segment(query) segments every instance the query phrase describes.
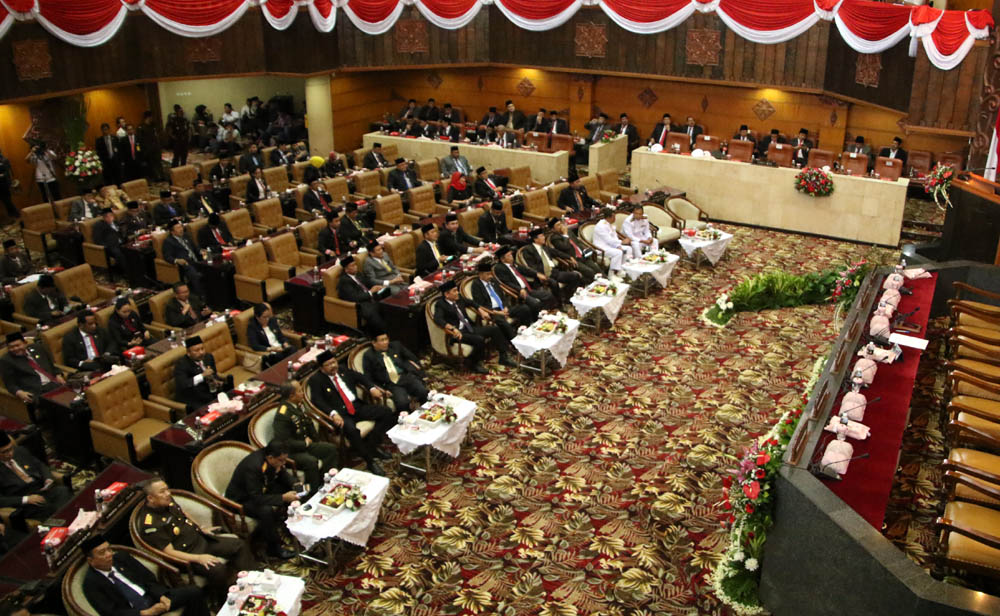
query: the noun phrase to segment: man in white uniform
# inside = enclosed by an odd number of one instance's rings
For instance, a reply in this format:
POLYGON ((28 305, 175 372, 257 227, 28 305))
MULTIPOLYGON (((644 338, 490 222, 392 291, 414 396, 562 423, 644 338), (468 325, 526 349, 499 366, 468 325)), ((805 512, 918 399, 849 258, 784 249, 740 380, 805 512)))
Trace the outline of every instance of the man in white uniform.
POLYGON ((642 204, 635 204, 632 209, 632 213, 623 221, 622 228, 622 232, 630 241, 630 245, 634 258, 638 259, 645 253, 652 251, 655 247, 655 241, 652 236, 648 219, 644 216, 642 204))
POLYGON ((593 239, 595 246, 602 250, 610 261, 610 278, 615 279, 620 278, 624 251, 623 247, 631 244, 628 238, 623 239, 619 238, 614 227, 615 213, 612 208, 605 208, 602 212, 602 219, 594 226, 593 239))

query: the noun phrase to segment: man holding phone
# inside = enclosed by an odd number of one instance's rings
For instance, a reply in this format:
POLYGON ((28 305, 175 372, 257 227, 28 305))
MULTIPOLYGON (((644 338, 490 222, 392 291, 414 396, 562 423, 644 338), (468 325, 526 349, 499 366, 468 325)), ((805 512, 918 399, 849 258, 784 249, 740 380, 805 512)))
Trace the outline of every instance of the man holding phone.
POLYGON ((296 553, 283 547, 278 529, 282 524, 288 504, 305 495, 305 489, 295 485, 294 475, 285 467, 288 461, 288 447, 284 442, 272 441, 267 446, 248 455, 237 466, 225 493, 226 497, 241 504, 246 514, 258 520, 258 528, 266 543, 268 556, 284 560, 291 558, 296 553))

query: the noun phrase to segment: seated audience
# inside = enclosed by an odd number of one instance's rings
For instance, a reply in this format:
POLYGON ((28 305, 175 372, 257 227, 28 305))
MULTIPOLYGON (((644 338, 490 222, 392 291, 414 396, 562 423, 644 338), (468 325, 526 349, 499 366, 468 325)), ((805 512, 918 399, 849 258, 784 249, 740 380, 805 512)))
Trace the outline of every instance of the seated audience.
POLYGON ((512 242, 511 232, 507 225, 503 203, 498 199, 492 202, 491 207, 480 216, 477 223, 478 231, 478 235, 484 242, 491 243, 503 243, 508 244, 512 242))
POLYGON ((812 141, 808 138, 809 132, 806 128, 800 128, 797 137, 791 141, 791 146, 794 148, 793 153, 793 163, 803 167, 807 165, 809 151, 814 147, 812 141))
POLYGON ((174 295, 167 303, 164 316, 166 323, 172 327, 186 329, 211 316, 212 312, 211 308, 205 304, 202 298, 191 294, 190 288, 185 282, 180 282, 173 285, 174 295))
POLYGON ((223 377, 215 372, 216 364, 212 354, 206 352, 204 344, 200 336, 193 336, 185 341, 187 353, 176 361, 174 365, 175 393, 176 401, 184 403, 191 412, 216 400, 218 393, 230 391, 233 387, 233 376, 223 377))
POLYGON ((508 179, 489 174, 484 166, 480 166, 476 170, 477 177, 473 191, 476 196, 485 199, 499 199, 503 197, 503 189, 507 184, 508 179))
POLYGON ((493 142, 503 148, 511 149, 520 147, 520 142, 518 134, 512 130, 507 130, 506 126, 502 124, 496 127, 496 131, 493 140, 493 142))
POLYGON ((491 344, 499 355, 499 362, 506 366, 515 366, 516 362, 509 357, 508 343, 500 329, 493 323, 475 326, 471 323, 466 313, 467 309, 477 309, 474 303, 460 296, 458 288, 454 280, 449 280, 439 287, 442 297, 436 304, 433 318, 438 327, 444 329, 449 344, 464 344, 472 347, 472 351, 466 359, 468 371, 480 374, 489 373, 481 362, 486 355, 487 344, 491 344))
POLYGON ((286 143, 282 143, 270 153, 270 166, 273 167, 277 166, 290 167, 295 162, 291 150, 290 144, 286 143))
POLYGON ((248 205, 267 198, 269 189, 263 177, 263 168, 257 167, 253 170, 251 180, 247 184, 244 202, 248 205))
POLYGON ((379 307, 373 294, 358 275, 358 266, 353 256, 348 255, 339 260, 343 271, 338 281, 337 292, 338 297, 343 300, 356 303, 359 317, 362 325, 373 331, 379 331, 388 329, 379 312, 379 307))
POLYGON ((526 124, 526 119, 522 111, 517 110, 512 100, 507 100, 505 103, 506 111, 501 118, 499 125, 503 125, 507 129, 513 131, 524 128, 526 124))
POLYGON ((458 143, 462 137, 462 130, 460 126, 452 123, 448 118, 441 121, 442 125, 437 134, 438 138, 447 137, 448 141, 454 143, 458 143))
POLYGON ((323 214, 328 224, 318 233, 317 248, 321 254, 330 259, 336 258, 346 251, 342 248, 339 230, 341 225, 340 208, 339 207, 323 214))
POLYGON ((153 214, 154 223, 159 227, 168 227, 171 220, 187 220, 187 214, 175 200, 172 192, 168 190, 160 190, 160 202, 154 207, 153 214))
POLYGON ((127 211, 121 222, 122 232, 125 238, 130 238, 140 234, 152 227, 152 220, 149 214, 135 201, 129 201, 127 205, 127 211))
POLYGON ((111 208, 115 213, 120 212, 126 209, 126 203, 128 200, 128 195, 116 186, 106 186, 101 188, 99 193, 98 202, 101 206, 111 208))
POLYGON ((481 246, 481 241, 470 235, 461 227, 456 214, 448 213, 445 218, 445 227, 439 231, 439 237, 437 242, 439 251, 444 255, 456 258, 462 254, 480 253, 486 249, 481 246))
POLYGON ((362 276, 364 283, 370 287, 380 286, 388 288, 391 296, 407 288, 407 282, 385 250, 383 245, 376 241, 369 244, 368 255, 364 262, 362 276))
POLYGON ((390 393, 397 413, 414 409, 418 407, 427 400, 428 390, 424 382, 426 377, 420 365, 418 357, 408 350, 399 341, 391 341, 387 333, 379 332, 375 337, 371 348, 366 351, 363 357, 363 372, 377 385, 390 393))
POLYGON ((492 321, 500 330, 508 342, 516 336, 516 327, 523 325, 531 325, 538 317, 538 312, 526 303, 515 303, 504 299, 505 293, 493 279, 492 269, 494 264, 490 259, 484 258, 477 264, 478 278, 471 284, 470 288, 473 301, 483 318, 492 321))
POLYGON ((601 211, 601 220, 594 226, 593 237, 593 244, 604 253, 610 262, 610 275, 612 279, 620 278, 622 270, 622 263, 625 247, 631 244, 628 238, 623 239, 619 238, 614 225, 615 213, 613 209, 608 207, 601 211))
POLYGON ((277 363, 294 352, 295 348, 285 337, 278 322, 270 308, 267 304, 261 303, 253 306, 254 318, 248 323, 247 332, 248 343, 252 350, 267 353, 263 358, 262 362, 265 368, 277 363))
POLYGON ((377 142, 373 144, 372 150, 366 154, 363 160, 363 167, 370 170, 391 166, 389 162, 382 153, 382 144, 377 142))
POLYGON ((552 109, 549 113, 550 116, 546 132, 553 134, 564 134, 568 135, 570 133, 567 121, 559 117, 559 113, 556 109, 552 109))
POLYGON ((564 268, 555 258, 551 250, 545 245, 546 240, 543 228, 534 228, 529 234, 531 241, 529 249, 522 251, 523 259, 528 271, 528 277, 535 279, 548 288, 560 303, 567 301, 582 283, 582 275, 575 270, 564 268))
POLYGON ((35 289, 27 293, 24 300, 23 309, 27 316, 37 319, 43 324, 62 318, 71 312, 77 306, 75 301, 72 305, 63 293, 56 287, 54 279, 51 274, 41 274, 35 289))
POLYGON ((742 124, 739 129, 737 133, 733 135, 732 140, 739 141, 746 141, 751 143, 755 149, 756 147, 756 142, 755 138, 751 135, 747 124, 742 124))
POLYGON ((115 215, 111 209, 106 207, 101 210, 101 219, 94 223, 92 230, 92 237, 94 244, 102 245, 109 260, 109 265, 113 266, 120 265, 122 261, 122 240, 120 227, 116 221, 115 215))
POLYGON ((894 137, 891 146, 884 148, 880 150, 879 156, 888 158, 901 160, 905 168, 905 166, 907 159, 907 152, 901 148, 902 140, 898 137, 894 137))
POLYGON ((320 170, 321 176, 328 178, 334 177, 347 172, 344 160, 342 160, 336 151, 330 151, 328 158, 323 164, 320 170))
POLYGON ((396 168, 389 172, 386 183, 388 189, 405 193, 405 192, 422 184, 413 170, 409 168, 409 165, 405 158, 400 157, 395 160, 396 168))
POLYGON ((224 247, 232 246, 234 242, 233 238, 225 222, 217 212, 209 213, 207 223, 198 230, 198 243, 202 250, 206 250, 216 254, 222 254, 224 247))
POLYGON ((225 208, 218 203, 211 191, 211 185, 207 183, 201 182, 195 185, 194 192, 188 197, 187 206, 188 213, 191 217, 208 216, 224 211, 229 208, 225 208))
POLYGON ((451 175, 445 201, 450 205, 456 207, 469 204, 474 197, 472 187, 470 181, 460 171, 454 171, 451 175))
POLYGON ((345 213, 341 220, 339 234, 342 246, 349 247, 350 250, 355 250, 363 244, 364 235, 370 231, 370 226, 367 226, 360 218, 358 205, 354 202, 348 202, 344 209, 345 213))
POLYGON ((97 194, 95 189, 91 189, 79 198, 72 202, 68 219, 72 222, 77 222, 98 217, 100 214, 101 207, 97 200, 97 194))
POLYGON ((438 131, 437 127, 424 120, 417 120, 419 133, 418 136, 430 139, 434 139, 437 137, 438 131))
POLYGON ((233 163, 232 155, 228 155, 220 159, 220 162, 213 166, 209 173, 209 179, 214 184, 221 184, 241 174, 233 163))
POLYGON ((631 124, 627 113, 621 113, 619 123, 613 129, 616 135, 623 135, 627 137, 627 150, 630 158, 632 150, 639 147, 640 140, 638 130, 635 126, 631 124))
POLYGON ((7 353, 0 357, 0 377, 6 389, 25 403, 29 403, 42 393, 56 389, 66 382, 62 371, 55 366, 51 356, 43 344, 34 341, 30 346, 20 332, 13 332, 6 336, 7 353))
POLYGON ((780 131, 777 129, 771 129, 769 135, 760 140, 758 144, 758 156, 766 157, 769 147, 772 142, 778 144, 786 144, 787 140, 780 135, 780 131))
POLYGON ((546 115, 546 109, 540 108, 536 115, 528 119, 526 127, 527 131, 539 132, 544 133, 548 132, 549 125, 549 121, 546 115))
POLYGON ((602 271, 593 259, 592 250, 584 248, 571 233, 567 225, 562 219, 550 218, 548 222, 548 227, 554 231, 550 236, 550 242, 553 254, 559 258, 568 260, 573 268, 580 272, 585 282, 589 284, 602 271))
POLYGON ((164 240, 162 247, 163 259, 169 263, 176 265, 181 274, 195 293, 199 295, 203 295, 202 275, 194 265, 202 260, 200 254, 185 236, 184 226, 180 220, 175 219, 169 223, 169 234, 164 240))
POLYGON ((71 490, 63 483, 62 478, 53 474, 47 464, 37 459, 25 448, 17 445, 12 437, 4 432, 0 432, 0 507, 16 509, 21 520, 29 519, 44 522, 70 500, 73 496, 71 490))
POLYGON ((323 485, 323 474, 328 470, 337 466, 339 459, 339 452, 337 446, 328 442, 321 441, 313 419, 305 405, 302 384, 293 380, 281 385, 278 392, 281 402, 274 417, 272 442, 284 443, 289 452, 289 456, 295 463, 297 468, 303 472, 310 494, 313 493, 323 485))
POLYGON ((459 153, 459 146, 452 145, 450 149, 450 155, 441 159, 440 166, 442 174, 451 175, 454 180, 454 173, 459 172, 462 176, 471 175, 472 168, 467 159, 459 153))
POLYGON ((578 175, 571 173, 568 179, 569 185, 561 191, 557 201, 557 206, 563 208, 567 215, 574 213, 581 213, 595 207, 600 207, 600 202, 589 196, 578 175))
POLYGON ((657 144, 667 148, 667 137, 669 133, 677 129, 671 122, 671 117, 669 113, 664 113, 660 122, 655 125, 647 143, 650 146, 657 144))
POLYGON ((629 245, 632 251, 632 255, 636 260, 644 254, 653 251, 658 247, 657 241, 653 238, 648 220, 644 213, 642 204, 633 204, 631 212, 622 223, 622 232, 630 241, 629 245))
POLYGON ((690 141, 690 146, 693 147, 696 141, 697 137, 703 133, 703 128, 695 123, 695 119, 691 116, 687 116, 685 126, 679 129, 687 134, 690 141))
POLYGON ((302 205, 304 209, 318 215, 331 211, 333 206, 331 198, 324 188, 321 181, 317 178, 312 180, 309 184, 309 188, 304 194, 302 200, 302 205))
POLYGON ((544 280, 537 278, 537 272, 515 264, 515 250, 505 245, 495 254, 498 261, 494 266, 493 273, 497 280, 513 290, 533 311, 538 312, 545 306, 556 307, 558 304, 553 293, 544 287, 544 280))
POLYGON ((3 242, 4 252, 4 256, 0 263, 0 276, 5 284, 11 284, 31 274, 33 269, 30 258, 21 250, 15 239, 8 239, 3 242))
POLYGON ((62 340, 62 349, 63 363, 73 368, 85 371, 107 370, 117 361, 120 350, 115 344, 107 330, 99 327, 95 314, 89 310, 84 309, 77 316, 78 327, 66 333, 62 340))
POLYGON ((440 109, 436 106, 436 102, 434 98, 429 98, 426 105, 422 108, 418 114, 418 118, 426 122, 435 122, 440 120, 440 109))
POLYGON ((239 166, 239 174, 253 174, 255 170, 264 168, 265 164, 262 156, 259 151, 256 143, 251 143, 247 152, 240 157, 239 166))
POLYGON ((117 349, 126 350, 135 346, 141 346, 150 342, 151 336, 127 297, 121 297, 114 303, 114 311, 108 322, 108 330, 117 349))
POLYGON ((432 224, 427 224, 422 227, 423 239, 415 251, 415 276, 423 277, 438 271, 443 264, 448 261, 448 257, 442 254, 438 247, 437 242, 439 235, 437 227, 432 224))

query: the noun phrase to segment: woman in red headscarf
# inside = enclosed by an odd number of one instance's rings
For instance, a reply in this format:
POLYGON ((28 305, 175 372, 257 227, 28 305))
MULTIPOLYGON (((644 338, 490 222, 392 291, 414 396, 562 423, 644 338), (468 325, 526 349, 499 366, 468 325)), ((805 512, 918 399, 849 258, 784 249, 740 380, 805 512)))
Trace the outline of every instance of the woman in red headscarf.
POLYGON ((461 172, 456 171, 452 173, 446 199, 449 204, 458 201, 468 201, 473 197, 471 184, 461 172))

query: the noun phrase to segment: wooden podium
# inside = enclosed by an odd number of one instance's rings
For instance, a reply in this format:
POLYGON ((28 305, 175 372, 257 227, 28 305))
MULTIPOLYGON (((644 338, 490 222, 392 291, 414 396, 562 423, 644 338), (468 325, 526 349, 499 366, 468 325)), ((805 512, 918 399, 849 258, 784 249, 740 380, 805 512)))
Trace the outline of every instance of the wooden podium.
POLYGON ((953 181, 949 193, 952 205, 947 211, 941 239, 927 250, 927 255, 938 261, 969 260, 1000 265, 1000 184, 975 174, 963 174, 967 179, 957 179, 953 181))

